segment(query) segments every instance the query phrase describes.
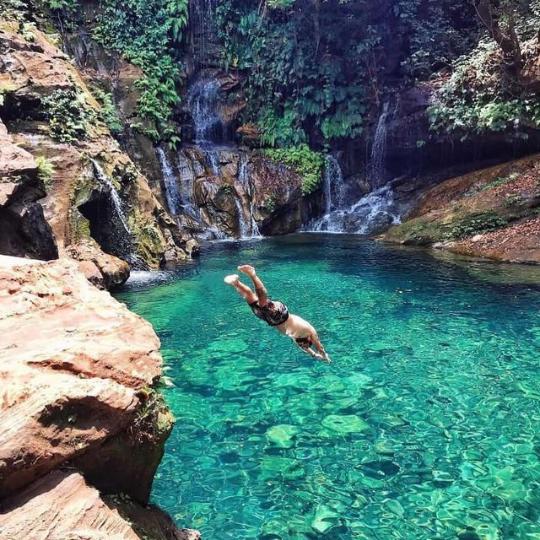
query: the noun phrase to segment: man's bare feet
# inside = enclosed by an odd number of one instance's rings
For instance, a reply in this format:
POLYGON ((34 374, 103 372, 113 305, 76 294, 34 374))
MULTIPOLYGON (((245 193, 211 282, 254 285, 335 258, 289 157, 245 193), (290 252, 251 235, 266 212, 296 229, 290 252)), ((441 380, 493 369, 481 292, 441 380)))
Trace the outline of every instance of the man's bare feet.
POLYGON ((252 277, 256 275, 256 271, 254 267, 250 265, 241 265, 237 267, 239 271, 249 276, 250 277, 252 277))
POLYGON ((230 275, 227 275, 224 279, 224 281, 225 283, 234 287, 238 283, 239 279, 239 278, 238 274, 234 274, 230 275))

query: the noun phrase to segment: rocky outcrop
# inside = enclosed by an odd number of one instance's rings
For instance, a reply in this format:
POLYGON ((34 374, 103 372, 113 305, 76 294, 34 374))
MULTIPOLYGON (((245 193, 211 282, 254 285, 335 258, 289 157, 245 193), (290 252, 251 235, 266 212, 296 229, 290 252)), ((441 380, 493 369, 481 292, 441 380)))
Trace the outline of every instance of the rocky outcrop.
POLYGON ((143 538, 170 540, 199 540, 200 536, 196 531, 177 529, 169 518, 154 507, 142 507, 133 503, 117 502, 108 498, 102 498, 97 490, 89 486, 79 473, 70 471, 54 471, 35 482, 21 493, 1 503, 0 524, 0 532, 5 540, 17 540, 28 536, 31 530, 32 539, 67 539, 74 540, 111 538, 121 540, 137 540, 143 538), (127 504, 136 512, 129 513, 122 511, 127 504))
POLYGON ((97 531, 112 532, 127 525, 100 502, 97 492, 85 486, 77 471, 91 484, 103 493, 123 493, 143 505, 147 503, 154 474, 162 455, 164 442, 172 427, 172 417, 152 387, 161 375, 161 359, 158 339, 150 325, 118 303, 108 294, 92 286, 78 270, 75 262, 66 259, 47 263, 0 256, 0 332, 3 337, 0 349, 0 376, 3 382, 0 392, 0 495, 4 514, 0 521, 0 531, 13 531, 13 538, 32 523, 40 531, 43 512, 52 501, 66 500, 44 520, 50 526, 40 538, 57 538, 49 531, 70 527, 95 526, 97 531), (53 472, 66 466, 71 474, 53 472))
POLYGON ((57 246, 50 227, 45 219, 42 206, 38 202, 45 194, 44 184, 39 176, 38 166, 32 155, 14 144, 4 125, 0 120, 0 253, 17 256, 29 256, 35 258, 47 260, 56 258, 58 254, 57 246))
POLYGON ((431 246, 466 255, 486 257, 501 261, 540 264, 540 231, 538 215, 540 207, 540 155, 533 156, 448 180, 424 192, 416 206, 409 215, 409 219, 402 224, 392 228, 382 236, 383 240, 402 244, 431 246))
POLYGON ((296 231, 306 222, 312 206, 317 204, 316 198, 303 198, 301 189, 302 179, 296 172, 280 163, 276 163, 259 153, 243 148, 214 146, 210 147, 185 146, 175 153, 162 149, 163 161, 163 174, 167 181, 163 187, 168 199, 176 209, 177 219, 195 235, 240 238, 255 236, 261 233, 267 235, 284 234, 296 231))
POLYGON ((4 120, 15 144, 35 157, 39 157, 48 169, 45 196, 42 202, 45 217, 51 228, 60 253, 65 253, 69 248, 93 239, 103 252, 127 260, 131 266, 155 268, 190 258, 185 249, 189 238, 167 214, 150 188, 147 180, 111 135, 101 118, 101 108, 78 71, 67 56, 48 40, 46 35, 32 27, 25 27, 24 32, 18 23, 1 23, 0 28, 0 84, 4 98, 4 105, 0 107, 0 115, 4 120), (59 104, 61 95, 68 95, 84 113, 84 118, 71 119, 69 110, 63 110, 59 104), (53 132, 52 121, 74 130, 68 137, 53 132), (52 95, 58 109, 51 113, 46 99, 52 95))
POLYGON ((70 246, 66 249, 66 253, 73 259, 79 262, 79 269, 92 284, 102 289, 112 289, 125 283, 129 277, 130 273, 130 268, 127 262, 117 257, 103 252, 92 238, 80 240, 77 244, 70 246))

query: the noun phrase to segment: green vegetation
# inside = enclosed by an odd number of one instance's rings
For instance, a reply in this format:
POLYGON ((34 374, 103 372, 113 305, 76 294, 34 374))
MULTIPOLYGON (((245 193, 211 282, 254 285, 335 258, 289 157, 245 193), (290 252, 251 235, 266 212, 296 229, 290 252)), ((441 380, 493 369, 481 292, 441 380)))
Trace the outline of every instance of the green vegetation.
POLYGON ((447 234, 447 239, 456 240, 461 239, 500 228, 507 225, 508 221, 494 212, 490 211, 489 212, 485 212, 470 214, 452 223, 452 224, 447 234))
POLYGON ((46 157, 42 156, 38 156, 35 161, 36 161, 38 173, 38 177, 43 183, 47 191, 50 187, 52 182, 52 177, 54 173, 54 166, 46 157))
POLYGON ((112 94, 96 87, 92 89, 93 94, 101 105, 100 118, 107 126, 113 135, 119 135, 123 130, 123 126, 118 115, 118 113, 115 107, 112 94))
POLYGON ((302 193, 305 195, 309 194, 316 190, 319 185, 324 165, 324 158, 322 154, 311 150, 305 143, 295 147, 270 149, 265 149, 264 154, 275 161, 281 162, 289 166, 302 177, 302 193))
POLYGON ((379 3, 362 3, 349 0, 331 0, 327 2, 277 1, 256 3, 245 0, 224 0, 217 8, 218 31, 223 44, 221 61, 226 69, 240 69, 246 76, 245 90, 248 104, 242 120, 257 124, 261 130, 263 144, 271 146, 292 146, 307 142, 313 146, 327 146, 343 139, 359 136, 388 91, 384 77, 390 62, 397 62, 403 78, 410 80, 430 74, 467 50, 467 46, 474 37, 477 26, 470 3, 462 5, 450 0, 397 0, 382 18, 379 3), (389 59, 388 44, 402 50, 389 59))
POLYGON ((25 19, 27 14, 28 3, 22 0, 0 0, 0 12, 5 19, 9 19, 21 21, 25 19))
POLYGON ((530 85, 523 71, 526 56, 538 55, 538 29, 540 25, 540 2, 536 0, 525 0, 515 3, 490 0, 476 0, 478 18, 487 31, 487 35, 468 52, 454 62, 452 75, 447 79, 437 93, 437 101, 428 111, 434 131, 457 132, 465 139, 471 134, 507 131, 518 137, 527 138, 527 130, 540 128, 540 96, 530 85))
POLYGON ((79 91, 75 89, 57 90, 42 100, 44 105, 51 135, 55 139, 60 142, 66 142, 68 143, 83 139, 87 136, 90 124, 95 121, 96 115, 95 111, 90 108, 86 102, 85 96, 79 91))
POLYGON ((143 122, 134 126, 155 140, 170 138, 176 131, 171 122, 173 110, 180 100, 178 86, 182 80, 182 74, 178 46, 182 39, 182 32, 187 23, 188 13, 188 0, 102 0, 103 9, 94 35, 105 47, 117 51, 127 60, 142 69, 144 75, 136 84, 140 94, 138 105, 138 112, 143 122))

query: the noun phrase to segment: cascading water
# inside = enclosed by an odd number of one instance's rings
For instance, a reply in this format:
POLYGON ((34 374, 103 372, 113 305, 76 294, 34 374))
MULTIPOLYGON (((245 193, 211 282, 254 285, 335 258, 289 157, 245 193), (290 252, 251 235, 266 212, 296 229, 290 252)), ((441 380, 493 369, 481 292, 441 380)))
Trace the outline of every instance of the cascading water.
POLYGON ((335 157, 329 155, 326 157, 325 168, 323 178, 323 185, 325 205, 325 215, 314 223, 311 230, 315 231, 342 232, 342 224, 339 211, 343 204, 344 198, 343 174, 339 163, 335 157))
POLYGON ((193 30, 196 35, 197 43, 192 52, 198 67, 209 60, 209 44, 216 38, 216 30, 214 20, 215 5, 216 0, 190 0, 190 24, 193 30))
POLYGON ((387 135, 387 131, 389 112, 389 102, 385 102, 383 106, 382 112, 379 117, 373 140, 368 168, 368 174, 370 185, 374 188, 382 186, 385 182, 386 178, 385 161, 386 163, 387 135))
POLYGON ((206 160, 213 175, 215 176, 219 176, 220 172, 219 152, 216 148, 210 147, 209 148, 201 147, 204 152, 206 160))
POLYGON ((249 174, 249 161, 247 155, 243 153, 240 156, 238 175, 239 182, 243 185, 250 200, 250 204, 249 211, 251 219, 249 234, 242 235, 242 238, 260 238, 262 237, 256 221, 254 217, 254 196, 249 174))
POLYGON ((218 112, 218 105, 220 85, 216 79, 210 78, 201 78, 194 83, 189 92, 188 97, 188 102, 192 116, 195 133, 194 141, 197 145, 212 144, 223 141, 224 135, 224 131, 222 122, 218 112))
POLYGON ((119 194, 112 181, 96 160, 91 159, 95 177, 102 185, 106 198, 105 205, 101 200, 91 201, 82 206, 86 206, 92 234, 105 251, 127 260, 133 268, 145 268, 145 263, 139 259, 133 250, 133 237, 123 207, 123 203, 119 194), (93 206, 93 211, 89 208, 93 206))
POLYGON ((125 233, 131 236, 131 234, 123 208, 123 204, 119 194, 108 175, 104 172, 100 164, 96 161, 92 159, 91 162, 92 162, 97 179, 101 182, 110 196, 110 200, 114 208, 115 214, 125 233))
MULTIPOLYGON (((217 180, 207 178, 211 176, 219 178, 223 175, 228 174, 223 168, 231 159, 231 153, 238 155, 238 182, 244 185, 237 193, 234 189, 234 203, 238 220, 236 224, 227 223, 223 226, 221 219, 210 218, 211 214, 205 213, 202 217, 202 223, 217 239, 224 236, 223 230, 217 235, 215 222, 220 223, 219 227, 225 229, 229 235, 232 230, 236 229, 240 238, 260 237, 260 232, 253 216, 254 205, 253 200, 252 185, 249 179, 249 169, 245 153, 231 146, 227 146, 227 127, 220 114, 220 94, 221 82, 214 77, 213 73, 208 70, 200 73, 193 83, 188 93, 188 102, 192 119, 194 135, 193 140, 194 145, 197 150, 196 154, 202 155, 194 169, 194 174, 190 176, 191 182, 190 191, 193 195, 193 183, 196 178, 206 177, 209 183, 215 186, 217 180)), ((182 195, 182 204, 187 202, 182 195)), ((161 165, 165 175, 167 169, 161 165)), ((190 154, 181 151, 179 155, 190 154)))
POLYGON ((393 113, 388 102, 383 107, 377 123, 369 162, 366 169, 369 182, 373 190, 353 204, 345 207, 344 201, 345 185, 339 163, 331 156, 327 157, 323 182, 325 198, 325 215, 311 225, 308 230, 314 232, 351 233, 369 235, 400 222, 399 210, 395 202, 391 182, 386 182, 386 158, 388 123, 393 113))
POLYGON ((165 152, 162 148, 158 147, 157 152, 161 166, 165 190, 165 194, 169 210, 172 215, 177 215, 181 208, 181 199, 178 187, 177 177, 174 173, 173 168, 165 152))
POLYGON ((238 230, 240 239, 244 239, 249 237, 249 229, 245 221, 243 213, 243 209, 239 198, 235 196, 235 205, 237 213, 238 221, 238 230))

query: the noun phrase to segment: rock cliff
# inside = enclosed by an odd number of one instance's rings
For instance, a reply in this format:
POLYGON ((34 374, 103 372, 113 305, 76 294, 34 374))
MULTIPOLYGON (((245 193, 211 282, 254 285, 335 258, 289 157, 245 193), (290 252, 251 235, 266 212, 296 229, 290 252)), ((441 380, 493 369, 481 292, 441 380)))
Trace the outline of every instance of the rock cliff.
POLYGON ((14 218, 2 241, 2 253, 48 259, 56 257, 55 250, 84 262, 83 268, 97 282, 100 275, 102 285, 112 286, 126 280, 129 269, 120 259, 128 262, 131 267, 153 268, 187 259, 194 250, 194 245, 186 246, 190 239, 170 217, 152 191, 145 177, 112 136, 104 121, 102 108, 68 56, 55 45, 55 36, 44 34, 31 25, 3 21, 0 25, 0 117, 3 123, 0 129, 3 140, 9 139, 10 150, 3 149, 0 161, 0 175, 5 193, 2 205, 14 218), (8 179, 16 177, 28 187, 23 206, 10 201, 8 179), (23 237, 40 238, 43 245, 36 247, 23 237))
POLYGON ((114 538, 197 538, 196 532, 183 537, 158 510, 146 508, 154 474, 163 453, 163 445, 173 425, 173 419, 154 388, 161 374, 161 358, 158 339, 150 325, 104 292, 91 285, 71 260, 41 262, 0 256, 0 332, 3 337, 0 349, 0 411, 0 537, 16 540, 33 531, 36 538, 100 538, 110 535, 114 538), (130 524, 130 514, 140 515, 142 532, 149 527, 155 532, 145 535, 130 524), (101 495, 123 494, 120 499, 103 499, 101 495))
POLYGON ((392 228, 382 236, 382 240, 404 244, 433 246, 461 254, 491 258, 495 260, 520 263, 540 264, 540 155, 533 156, 447 180, 423 193, 418 203, 404 223, 392 228))

